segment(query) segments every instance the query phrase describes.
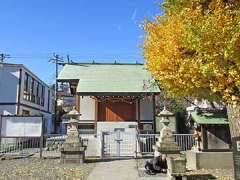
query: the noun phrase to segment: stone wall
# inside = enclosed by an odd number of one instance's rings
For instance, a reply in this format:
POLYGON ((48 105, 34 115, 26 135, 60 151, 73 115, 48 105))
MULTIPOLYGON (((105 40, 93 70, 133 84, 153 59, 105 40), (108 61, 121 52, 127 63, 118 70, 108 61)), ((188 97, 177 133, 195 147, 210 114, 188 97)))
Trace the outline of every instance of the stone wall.
POLYGON ((187 168, 192 170, 205 169, 233 169, 233 157, 232 152, 200 152, 190 151, 186 151, 187 164, 187 168))

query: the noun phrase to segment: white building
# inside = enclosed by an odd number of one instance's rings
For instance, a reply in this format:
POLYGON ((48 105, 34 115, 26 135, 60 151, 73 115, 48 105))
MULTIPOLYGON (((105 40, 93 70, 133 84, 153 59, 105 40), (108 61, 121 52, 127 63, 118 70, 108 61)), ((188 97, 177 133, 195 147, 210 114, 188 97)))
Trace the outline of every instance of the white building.
POLYGON ((24 65, 20 64, 0 63, 0 115, 43 115, 45 118, 45 132, 50 134, 53 130, 53 117, 52 119, 53 111, 53 104, 54 100, 53 93, 52 89, 28 69, 24 65))

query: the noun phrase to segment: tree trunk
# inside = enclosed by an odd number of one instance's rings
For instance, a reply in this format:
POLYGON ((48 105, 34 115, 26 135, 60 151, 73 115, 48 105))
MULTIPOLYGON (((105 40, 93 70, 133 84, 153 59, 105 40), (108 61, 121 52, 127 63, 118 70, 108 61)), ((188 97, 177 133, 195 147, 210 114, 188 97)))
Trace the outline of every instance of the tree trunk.
POLYGON ((229 123, 230 130, 231 134, 231 138, 240 136, 240 104, 235 105, 229 104, 227 106, 227 111, 229 123))

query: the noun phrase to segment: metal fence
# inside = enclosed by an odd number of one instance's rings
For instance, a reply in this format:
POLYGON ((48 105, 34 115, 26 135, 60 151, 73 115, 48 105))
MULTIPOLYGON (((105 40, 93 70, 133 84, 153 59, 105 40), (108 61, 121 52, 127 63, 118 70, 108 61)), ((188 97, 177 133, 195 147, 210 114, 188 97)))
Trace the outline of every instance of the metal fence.
MULTIPOLYGON (((31 137, 4 138, 0 138, 0 155, 26 155, 41 154, 42 152, 43 157, 47 156, 48 157, 56 157, 60 156, 60 151, 62 147, 66 137, 66 135, 58 134, 47 135, 43 136, 43 140, 41 140, 41 137, 29 138, 31 137)), ((160 134, 138 134, 136 135, 131 135, 137 139, 133 140, 137 143, 131 143, 136 145, 135 151, 136 155, 148 156, 148 155, 152 156, 154 151, 153 151, 152 147, 156 142, 159 138, 160 134)), ((190 150, 195 143, 194 139, 192 134, 175 134, 174 136, 176 141, 183 151, 190 150)), ((83 140, 85 145, 88 145, 90 139, 91 140, 94 134, 80 134, 83 140)), ((97 146, 98 144, 96 141, 96 144, 92 144, 91 146, 97 146)), ((122 148, 125 148, 125 144, 120 144, 123 146, 122 148)), ((128 144, 126 148, 128 149, 128 144)), ((124 152, 121 148, 120 150, 124 152)))
MULTIPOLYGON (((0 156, 5 155, 29 155, 38 154, 43 156, 44 157, 56 157, 60 156, 60 152, 64 142, 66 138, 66 134, 48 134, 50 135, 45 135, 43 136, 43 140, 41 142, 41 137, 17 137, 13 138, 7 137, 0 137, 0 156)), ((88 142, 89 138, 94 136, 94 134, 89 133, 87 134, 79 134, 82 139, 84 144, 88 146, 88 142)))
POLYGON ((3 155, 10 155, 8 154, 15 155, 28 155, 38 153, 40 153, 41 148, 41 138, 39 137, 34 137, 29 138, 21 137, 12 138, 4 137, 5 138, 1 138, 0 147, 0 156, 3 155))
MULTIPOLYGON (((160 135, 158 134, 138 134, 137 137, 138 142, 139 146, 138 151, 137 149, 137 154, 146 155, 153 155, 154 151, 152 147, 158 140, 160 135)), ((180 146, 182 151, 190 150, 193 146, 195 143, 195 141, 192 135, 193 134, 174 134, 175 140, 179 146, 180 146)))
MULTIPOLYGON (((62 147, 63 147, 63 143, 64 143, 67 136, 66 134, 49 134, 44 136, 43 151, 43 156, 60 156, 60 152, 62 147)), ((87 134, 82 134, 78 135, 82 138, 84 144, 87 145, 88 145, 88 142, 89 138, 94 136, 94 134, 89 133, 87 134)))
POLYGON ((191 150, 192 148, 195 144, 195 140, 192 134, 174 134, 175 140, 180 147, 181 147, 182 151, 191 150))
POLYGON ((54 134, 50 134, 52 135, 45 135, 43 136, 43 140, 41 142, 41 137, 34 137, 36 138, 30 137, 19 137, 11 138, 5 137, 0 138, 0 156, 5 155, 18 155, 22 156, 22 155, 26 156, 30 155, 39 154, 39 156, 59 156, 60 150, 65 139, 66 135, 54 134))

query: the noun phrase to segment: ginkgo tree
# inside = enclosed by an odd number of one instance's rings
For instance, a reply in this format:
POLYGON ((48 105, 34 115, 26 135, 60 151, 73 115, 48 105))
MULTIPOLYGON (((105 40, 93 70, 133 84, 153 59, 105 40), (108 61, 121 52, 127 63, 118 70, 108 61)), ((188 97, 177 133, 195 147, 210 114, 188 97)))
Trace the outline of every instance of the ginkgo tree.
POLYGON ((227 107, 228 117, 230 126, 231 136, 234 137, 240 136, 240 4, 238 0, 166 0, 162 5, 164 12, 164 16, 156 15, 155 20, 147 20, 144 25, 144 29, 146 33, 143 46, 144 56, 146 60, 146 66, 153 76, 159 83, 162 88, 172 97, 182 97, 191 96, 218 101, 225 103, 227 107))

